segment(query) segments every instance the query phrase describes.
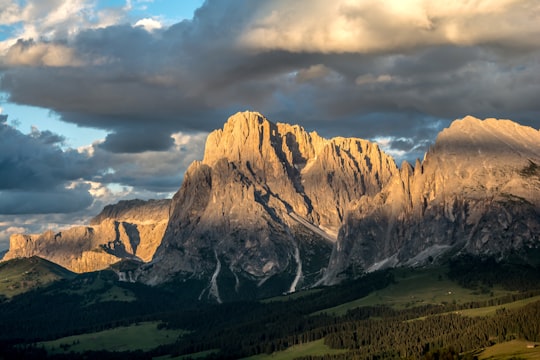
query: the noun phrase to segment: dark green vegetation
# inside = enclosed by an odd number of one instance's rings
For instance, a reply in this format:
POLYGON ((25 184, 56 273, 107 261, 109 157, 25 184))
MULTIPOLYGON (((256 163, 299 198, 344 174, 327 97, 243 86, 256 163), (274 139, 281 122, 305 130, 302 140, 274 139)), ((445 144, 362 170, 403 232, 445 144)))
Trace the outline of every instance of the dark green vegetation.
POLYGON ((120 351, 150 350, 160 345, 167 344, 175 342, 179 338, 188 332, 181 330, 172 330, 163 328, 159 322, 144 322, 135 324, 128 326, 122 326, 102 331, 70 336, 46 342, 40 343, 49 353, 63 353, 69 351, 80 353, 87 351, 105 350, 122 352, 120 351))
POLYGON ((71 279, 75 278, 76 274, 47 260, 37 257, 15 259, 4 262, 0 262, 0 301, 25 292, 35 288, 45 286, 52 282, 62 279, 71 279))
MULTIPOLYGON (((497 352, 489 346, 519 339, 515 344, 527 344, 540 341, 540 268, 527 265, 501 264, 492 260, 467 257, 454 260, 444 267, 414 270, 400 269, 375 272, 335 287, 318 289, 262 301, 237 301, 219 305, 201 302, 196 299, 206 284, 179 281, 160 287, 151 288, 137 283, 119 282, 113 270, 63 277, 58 280, 4 300, 0 305, 0 358, 95 358, 172 359, 201 358, 214 359, 251 357, 264 360, 270 353, 273 359, 383 359, 387 358, 430 359, 449 359, 483 357, 483 348, 497 352)), ((515 354, 529 353, 516 348, 515 354)))

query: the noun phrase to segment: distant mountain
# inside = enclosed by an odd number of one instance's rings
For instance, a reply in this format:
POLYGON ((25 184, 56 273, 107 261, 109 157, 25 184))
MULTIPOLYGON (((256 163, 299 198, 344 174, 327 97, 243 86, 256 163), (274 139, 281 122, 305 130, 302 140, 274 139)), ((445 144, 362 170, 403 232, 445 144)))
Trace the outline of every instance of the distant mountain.
POLYGON ((398 170, 392 158, 380 150, 377 145, 365 140, 349 138, 325 139, 298 126, 271 122, 259 113, 245 112, 230 117, 223 129, 212 132, 208 137, 203 161, 193 163, 187 171, 182 186, 173 198, 170 221, 161 244, 153 260, 141 273, 139 279, 150 284, 164 283, 176 276, 202 279, 208 282, 200 297, 220 301, 243 293, 268 294, 291 292, 312 285, 321 279, 344 216, 351 202, 364 196, 377 194, 398 170))
POLYGON ((170 200, 122 201, 117 204, 106 206, 101 213, 91 220, 90 226, 77 226, 61 231, 49 230, 42 234, 31 235, 15 234, 10 237, 10 248, 2 260, 6 260, 23 257, 39 256, 54 262, 72 271, 80 273, 103 269, 123 259, 130 259, 142 262, 150 261, 162 239, 168 220, 170 200))
POLYGON ((463 253, 528 262, 539 262, 540 255, 540 132, 529 127, 521 126, 509 120, 488 119, 483 121, 470 116, 454 122, 440 133, 434 145, 426 155, 424 161, 416 163, 414 169, 406 162, 379 194, 361 198, 353 209, 346 216, 325 277, 326 284, 334 283, 356 271, 368 271, 386 267, 424 265, 444 255, 463 253))
POLYGON ((61 279, 73 279, 76 274, 56 264, 36 256, 26 258, 19 258, 6 261, 0 263, 0 279, 3 279, 0 283, 0 296, 11 297, 19 294, 61 279))

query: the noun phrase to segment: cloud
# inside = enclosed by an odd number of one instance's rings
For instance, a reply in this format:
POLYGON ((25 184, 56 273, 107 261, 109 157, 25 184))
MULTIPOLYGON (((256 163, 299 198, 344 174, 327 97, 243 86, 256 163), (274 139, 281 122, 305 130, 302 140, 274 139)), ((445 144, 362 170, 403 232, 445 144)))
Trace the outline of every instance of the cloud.
POLYGON ((76 67, 81 66, 85 63, 76 56, 74 50, 62 44, 48 43, 37 43, 32 40, 18 40, 16 44, 10 47, 3 59, 4 66, 40 66, 57 67, 74 66, 76 67))
POLYGON ((0 191, 0 213, 9 215, 12 214, 32 214, 55 213, 70 213, 88 208, 94 200, 88 191, 89 187, 85 184, 76 184, 66 188, 59 187, 51 189, 47 191, 33 190, 16 191, 12 190, 8 191, 0 191))
MULTIPOLYGON (((277 0, 262 2, 239 0, 228 2, 209 0, 197 11, 193 20, 147 31, 142 22, 134 26, 122 21, 121 8, 108 10, 118 12, 114 25, 105 25, 105 15, 82 1, 73 1, 67 9, 84 9, 84 18, 75 28, 72 21, 47 7, 57 3, 48 1, 27 12, 47 37, 25 38, 9 47, 7 54, 15 54, 13 60, 4 60, 0 89, 9 95, 9 101, 49 108, 69 123, 108 130, 109 136, 93 150, 103 160, 110 155, 109 168, 122 167, 122 161, 156 158, 161 154, 175 154, 174 133, 206 133, 221 126, 230 114, 240 110, 251 109, 262 112, 272 120, 297 123, 326 135, 351 135, 367 138, 384 136, 413 139, 414 143, 430 143, 440 129, 454 119, 470 114, 480 117, 510 118, 535 127, 540 126, 540 104, 535 97, 540 91, 539 4, 531 0, 437 2, 412 0, 384 2, 384 6, 378 1, 289 1, 277 0), (67 53, 55 63, 47 54, 56 47, 67 53)), ((122 172, 131 172, 126 165, 121 172, 94 175, 108 180, 150 188, 167 188, 176 175, 170 174, 153 183, 150 177, 136 181, 137 171, 122 177, 122 172)), ((409 156, 416 157, 420 148, 411 147, 409 156)), ((2 16, 11 17, 14 12, 6 10, 2 16)))
POLYGON ((529 49, 539 46, 540 26, 536 17, 531 15, 540 12, 540 7, 535 0, 517 0, 472 2, 464 0, 443 3, 434 0, 428 1, 411 0, 371 1, 360 2, 347 0, 329 2, 322 0, 297 1, 293 3, 283 0, 266 2, 258 8, 247 24, 239 41, 244 46, 264 51, 277 49, 296 52, 339 53, 367 53, 392 52, 422 48, 428 46, 454 45, 463 46, 486 44, 508 47, 522 46, 529 49), (522 35, 529 33, 532 37, 522 35))
MULTIPOLYGON (((151 193, 169 196, 179 188, 184 172, 192 161, 201 158, 206 137, 206 133, 176 133, 169 137, 167 151, 148 151, 141 153, 111 153, 98 142, 88 147, 79 149, 63 148, 64 137, 49 131, 41 131, 34 126, 29 134, 24 134, 7 124, 5 120, 0 124, 0 214, 22 214, 63 213, 81 211, 97 206, 92 202, 101 199, 114 200, 120 197, 140 195, 149 198, 151 193), (127 188, 126 192, 114 194, 105 190, 108 184, 127 188)), ((105 206, 102 201, 99 206, 105 206)))
POLYGON ((207 133, 178 133, 174 134, 169 138, 171 145, 168 151, 146 151, 142 153, 112 153, 108 151, 100 144, 94 144, 91 150, 93 154, 91 161, 92 166, 102 165, 111 170, 94 177, 95 181, 105 184, 109 183, 120 184, 138 189, 170 195, 180 187, 184 173, 193 160, 201 160, 207 133))
POLYGON ((145 29, 146 31, 151 32, 162 28, 162 26, 161 22, 155 19, 151 18, 145 18, 137 21, 134 25, 136 27, 141 27, 145 29))
POLYGON ((57 145, 63 141, 62 137, 47 131, 41 132, 35 127, 30 135, 25 135, 3 122, 0 126, 0 190, 11 190, 48 191, 68 182, 90 176, 94 169, 85 169, 83 165, 87 160, 84 156, 73 150, 64 151, 57 145))

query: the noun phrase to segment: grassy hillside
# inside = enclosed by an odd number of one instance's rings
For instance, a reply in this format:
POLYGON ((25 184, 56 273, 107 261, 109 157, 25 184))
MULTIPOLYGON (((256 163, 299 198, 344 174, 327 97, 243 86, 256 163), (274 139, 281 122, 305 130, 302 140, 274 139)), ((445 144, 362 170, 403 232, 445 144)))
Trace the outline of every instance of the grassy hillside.
POLYGON ((97 351, 101 350, 116 351, 150 350, 160 345, 172 343, 178 340, 179 337, 184 335, 188 332, 181 330, 172 330, 160 329, 157 322, 145 322, 128 326, 124 326, 98 332, 66 337, 55 340, 39 343, 46 349, 48 353, 67 353, 71 352, 80 353, 87 351, 97 351))
POLYGON ((37 287, 44 286, 60 279, 72 279, 76 277, 76 274, 62 267, 47 260, 37 257, 19 258, 6 261, 0 262, 0 296, 2 295, 9 298, 36 288, 37 287))
POLYGON ((511 340, 513 341, 506 342, 492 346, 480 351, 476 352, 479 360, 492 359, 513 359, 536 360, 540 359, 540 344, 533 342, 521 340, 511 340))
POLYGON ((324 344, 323 339, 315 341, 306 343, 293 346, 283 351, 276 352, 269 354, 262 354, 249 357, 242 359, 245 360, 292 360, 304 356, 309 356, 313 355, 318 356, 330 355, 343 354, 347 352, 347 350, 339 349, 333 349, 324 344))
POLYGON ((325 313, 340 316, 352 309, 368 306, 385 305, 397 309, 403 309, 430 304, 434 305, 449 304, 462 304, 477 301, 483 301, 514 293, 515 291, 506 290, 499 286, 494 286, 489 289, 475 289, 465 288, 457 282, 449 279, 447 275, 448 270, 445 266, 438 268, 414 269, 394 269, 394 283, 383 289, 375 291, 364 297, 316 312, 314 315, 325 313))

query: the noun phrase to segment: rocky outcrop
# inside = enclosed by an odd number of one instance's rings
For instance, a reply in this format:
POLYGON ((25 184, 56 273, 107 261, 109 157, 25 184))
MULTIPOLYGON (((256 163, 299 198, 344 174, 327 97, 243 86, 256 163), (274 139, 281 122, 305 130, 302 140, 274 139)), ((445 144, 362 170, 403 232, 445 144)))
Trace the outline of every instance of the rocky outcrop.
POLYGON ((529 254, 540 247, 540 131, 505 120, 489 119, 482 121, 471 116, 454 122, 451 126, 440 133, 434 145, 426 155, 424 161, 416 163, 414 169, 406 163, 381 192, 374 196, 362 198, 347 215, 338 240, 333 252, 325 280, 329 285, 352 273, 392 266, 424 264, 444 255, 465 253, 503 258, 513 257, 527 261, 529 254))
POLYGON ((240 293, 243 287, 259 293, 266 287, 273 287, 272 293, 292 291, 316 283, 328 261, 332 246, 350 203, 365 195, 376 195, 398 170, 392 158, 381 151, 378 146, 365 140, 338 138, 327 140, 298 126, 270 122, 259 113, 245 112, 231 116, 223 128, 208 135, 203 162, 193 162, 185 175, 183 184, 173 199, 170 220, 162 242, 153 260, 141 273, 139 279, 150 284, 155 284, 170 280, 173 274, 203 280, 206 285, 200 295, 221 301, 226 295, 240 293))
POLYGON ((131 201, 122 201, 115 205, 109 205, 97 216, 92 220, 90 226, 77 226, 64 230, 55 232, 51 230, 41 234, 31 235, 15 234, 10 237, 10 248, 2 260, 8 260, 13 258, 39 256, 79 273, 99 270, 123 259, 133 259, 143 262, 150 261, 160 243, 167 225, 170 200, 151 200, 147 201, 133 200, 131 201))
POLYGON ((148 224, 160 222, 168 218, 169 215, 170 199, 150 200, 146 200, 148 201, 136 199, 120 201, 113 205, 108 205, 95 217, 90 221, 90 225, 97 225, 108 219, 112 219, 119 221, 140 224, 148 224))

